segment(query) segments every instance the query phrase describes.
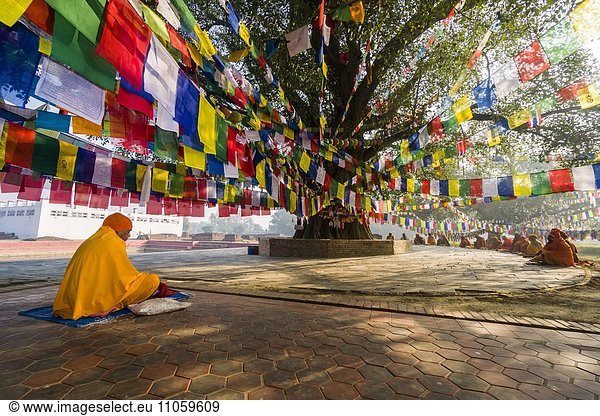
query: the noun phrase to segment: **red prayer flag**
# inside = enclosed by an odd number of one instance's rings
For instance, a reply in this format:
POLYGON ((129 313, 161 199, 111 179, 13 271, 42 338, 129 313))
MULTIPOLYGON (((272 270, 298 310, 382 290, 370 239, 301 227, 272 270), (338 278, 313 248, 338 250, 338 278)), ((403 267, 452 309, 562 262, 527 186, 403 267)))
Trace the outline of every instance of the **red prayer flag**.
POLYGON ((230 126, 228 127, 227 148, 227 156, 226 160, 230 163, 235 166, 237 161, 237 140, 236 142, 237 131, 230 126))
POLYGON ((35 180, 32 176, 24 176, 21 185, 17 199, 33 201, 40 201, 42 192, 45 182, 45 178, 41 177, 35 180))
POLYGON ((205 203, 201 201, 192 201, 192 211, 191 216, 194 217, 204 217, 205 215, 205 203))
POLYGON ((177 215, 178 210, 177 205, 177 201, 176 199, 168 198, 163 198, 164 215, 177 215))
POLYGON ((250 147, 246 144, 236 142, 238 161, 238 168, 242 171, 245 176, 251 177, 255 176, 255 170, 251 151, 250 147))
POLYGON ((125 107, 142 113, 151 119, 154 117, 153 112, 153 103, 136 94, 128 92, 125 88, 120 88, 117 94, 116 98, 119 104, 125 107))
POLYGON ((185 66, 190 67, 192 66, 190 55, 185 41, 177 32, 171 25, 167 25, 167 27, 171 44, 174 48, 181 52, 181 60, 185 66))
POLYGON ((574 186, 572 178, 570 169, 562 169, 558 170, 552 170, 548 172, 551 188, 553 193, 566 192, 575 191, 574 186))
POLYGON ((20 126, 9 122, 8 125, 5 148, 5 163, 18 166, 20 167, 31 168, 34 145, 35 145, 35 131, 20 126))
POLYGON ((252 215, 260 216, 260 208, 258 207, 251 207, 251 211, 252 215))
POLYGON ((245 206, 251 206, 252 204, 252 191, 249 189, 244 189, 243 192, 243 202, 245 206))
POLYGON ((127 0, 109 0, 105 13, 104 26, 100 42, 96 50, 97 54, 113 64, 120 73, 137 89, 142 89, 144 64, 151 38, 151 31, 127 0))
POLYGON ((73 183, 71 182, 64 181, 54 178, 51 182, 49 202, 55 204, 71 204, 71 199, 73 188, 73 183))
POLYGON ((547 56, 543 50, 539 41, 537 40, 528 47, 515 56, 514 61, 517 67, 521 81, 524 83, 529 81, 548 69, 551 66, 547 56))
POLYGON ((113 157, 112 160, 111 185, 111 187, 116 188, 125 188, 125 180, 127 164, 125 161, 113 157))
POLYGON ((139 204, 140 202, 140 193, 135 192, 131 192, 130 195, 130 203, 133 204, 139 204))
POLYGON ((575 82, 568 86, 561 89, 556 93, 557 101, 560 104, 569 101, 578 97, 578 91, 584 88, 589 85, 588 81, 582 79, 575 82))
POLYGON ((221 217, 229 217, 230 215, 229 207, 226 205, 219 205, 218 208, 218 216, 221 217))
POLYGON ((111 191, 111 199, 110 204, 111 206, 126 207, 128 206, 129 194, 128 190, 123 192, 119 196, 119 191, 115 189, 111 191))
POLYGON ((325 177, 324 183, 322 187, 323 191, 325 191, 326 192, 330 190, 332 181, 332 177, 328 174, 326 174, 325 177))
POLYGON ((482 197, 483 195, 482 183, 482 179, 471 179, 470 184, 470 196, 475 197, 482 197))
POLYGON ((192 177, 185 177, 184 182, 184 195, 183 193, 184 198, 192 200, 193 199, 198 199, 198 184, 196 178, 192 177))
POLYGON ((87 184, 80 183, 76 183, 75 188, 74 204, 81 206, 88 206, 89 204, 92 187, 91 185, 87 184))
POLYGON ((192 201, 182 199, 178 201, 178 206, 177 215, 180 216, 187 217, 191 217, 192 215, 192 201))
POLYGON ((241 216, 244 217, 251 216, 251 212, 250 208, 242 208, 241 211, 241 216))
POLYGON ((151 215, 162 215, 162 205, 161 201, 159 201, 157 197, 153 195, 150 195, 150 197, 146 205, 146 214, 151 215))
POLYGON ((261 215, 270 215, 270 208, 262 208, 261 211, 261 215))
POLYGON ((109 205, 110 193, 111 193, 109 188, 101 187, 96 185, 92 185, 92 191, 89 206, 90 208, 107 209, 109 205))
POLYGON ((422 194, 430 194, 430 180, 422 180, 422 184, 421 191, 422 194))
POLYGON ((48 6, 45 0, 34 0, 30 5, 25 12, 25 16, 33 23, 39 28, 45 32, 51 35, 53 34, 54 20, 54 10, 48 6))
POLYGON ((207 183, 206 179, 197 179, 198 199, 204 201, 208 200, 207 199, 207 183))
POLYGON ((229 208, 230 215, 237 215, 238 213, 238 206, 236 205, 230 205, 229 208))
POLYGON ((0 193, 17 193, 20 191, 23 178, 24 177, 19 174, 9 172, 3 173, 2 171, 1 175, 4 175, 3 178, 0 176, 0 193))

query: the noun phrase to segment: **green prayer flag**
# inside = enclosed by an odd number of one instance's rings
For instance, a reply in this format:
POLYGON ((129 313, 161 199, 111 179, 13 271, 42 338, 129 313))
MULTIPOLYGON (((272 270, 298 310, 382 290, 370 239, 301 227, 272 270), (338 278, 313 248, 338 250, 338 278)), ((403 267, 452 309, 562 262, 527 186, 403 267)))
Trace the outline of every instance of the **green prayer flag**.
POLYGON ((458 127, 458 123, 456 118, 453 114, 452 116, 444 120, 442 120, 443 127, 446 134, 451 134, 457 131, 458 127))
POLYGON ((470 194, 470 186, 471 182, 468 178, 464 180, 460 180, 459 183, 459 195, 462 196, 469 196, 470 194))
POLYGON ((97 37, 101 19, 103 15, 107 0, 45 0, 57 13, 61 15, 93 44, 97 44, 97 37))
POLYGON ((535 196, 539 195, 543 195, 552 193, 552 190, 549 177, 547 172, 540 172, 538 173, 534 173, 530 174, 530 178, 532 187, 531 194, 535 196))
POLYGON ((40 133, 36 132, 33 153, 31 167, 32 170, 39 173, 49 175, 56 176, 57 170, 58 159, 60 151, 60 146, 59 141, 40 133))
POLYGON ((216 154, 216 158, 222 162, 227 163, 227 149, 228 129, 229 127, 225 119, 219 115, 217 115, 217 131, 216 154))
POLYGON ((116 70, 114 66, 96 54, 96 46, 91 42, 59 13, 55 13, 55 20, 51 58, 56 61, 68 67, 99 87, 106 90, 115 92, 116 80, 116 70))
POLYGON ((137 163, 133 162, 128 162, 126 163, 125 186, 126 189, 133 192, 137 192, 137 163))
POLYGON ((194 33, 194 28, 196 24, 195 18, 189 9, 184 0, 171 0, 171 3, 177 10, 182 26, 187 30, 188 34, 194 33))
POLYGON ((581 47, 581 43, 573 27, 569 18, 566 17, 556 24, 543 35, 539 39, 544 51, 548 57, 551 65, 555 65, 577 50, 581 47))
POLYGON ((148 7, 142 3, 142 8, 145 22, 156 35, 166 43, 170 43, 170 39, 169 35, 165 21, 161 18, 152 10, 148 7))
POLYGON ((546 98, 539 101, 535 104, 535 109, 536 109, 542 114, 543 114, 557 107, 556 95, 552 95, 551 97, 546 98))
POLYGON ((179 144, 178 141, 177 134, 174 132, 164 130, 157 126, 155 126, 154 135, 154 152, 156 156, 173 160, 177 160, 179 144))
POLYGON ((178 198, 182 198, 184 193, 184 187, 185 177, 182 175, 170 173, 169 178, 169 186, 168 191, 170 197, 178 198))
POLYGON ((415 180, 414 183, 414 193, 419 194, 422 192, 422 184, 421 180, 415 180))
POLYGON ((458 150, 456 146, 457 145, 450 145, 444 149, 445 158, 452 158, 458 156, 458 150))

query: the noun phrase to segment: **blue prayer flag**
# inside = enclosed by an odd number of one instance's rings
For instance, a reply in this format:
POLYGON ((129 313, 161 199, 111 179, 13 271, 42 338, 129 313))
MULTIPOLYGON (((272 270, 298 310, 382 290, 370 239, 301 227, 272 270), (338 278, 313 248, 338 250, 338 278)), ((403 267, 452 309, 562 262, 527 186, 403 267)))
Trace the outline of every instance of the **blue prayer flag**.
POLYGON ((498 195, 501 196, 514 196, 514 194, 513 181, 512 176, 507 176, 505 177, 499 177, 498 180, 497 184, 498 188, 498 195))
POLYGON ((64 132, 68 133, 69 131, 71 120, 71 116, 50 112, 40 110, 37 114, 36 123, 36 128, 48 129, 49 130, 64 132))
POLYGON ((179 71, 177 83, 177 92, 174 118, 180 125, 185 135, 192 137, 197 136, 197 127, 200 93, 198 89, 181 70, 179 71))
POLYGON ((226 4, 228 14, 227 19, 228 22, 235 34, 239 35, 239 19, 233 7, 229 1, 226 4))
POLYGON ((490 79, 486 79, 478 85, 473 89, 473 95, 476 102, 479 110, 489 109, 495 104, 496 98, 492 84, 490 79))
POLYGON ((439 183, 439 195, 446 196, 450 195, 449 194, 449 185, 448 180, 440 180, 439 183))
POLYGON ((78 148, 77 153, 74 173, 73 178, 74 181, 85 183, 92 183, 93 176, 96 157, 96 154, 93 152, 82 148, 78 148))

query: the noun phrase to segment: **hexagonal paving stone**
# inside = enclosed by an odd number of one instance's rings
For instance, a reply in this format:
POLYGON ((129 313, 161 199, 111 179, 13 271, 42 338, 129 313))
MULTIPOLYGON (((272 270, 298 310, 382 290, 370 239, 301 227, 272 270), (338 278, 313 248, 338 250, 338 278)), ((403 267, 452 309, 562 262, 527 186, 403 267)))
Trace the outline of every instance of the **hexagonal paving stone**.
POLYGON ((245 372, 250 372, 260 374, 264 374, 269 372, 275 369, 273 361, 263 359, 255 359, 244 363, 243 368, 245 372))
POLYGON ((32 372, 23 370, 18 371, 10 372, 2 372, 0 379, 0 389, 18 384, 32 375, 32 372))
POLYGON ((112 383, 116 383, 122 381, 138 378, 142 371, 143 371, 143 367, 134 365, 128 365, 130 366, 120 367, 112 370, 108 370, 102 378, 104 380, 112 383))
POLYGON ((356 368, 364 364, 364 362, 360 356, 353 355, 341 353, 333 357, 334 361, 340 366, 354 368, 356 368))
POLYGON ((88 355, 71 359, 70 361, 63 365, 64 368, 72 370, 77 370, 86 368, 95 367, 99 362, 103 360, 102 356, 91 354, 93 355, 88 355))
POLYGON ((325 399, 321 391, 318 387, 310 385, 304 384, 297 384, 285 389, 284 391, 287 398, 293 400, 316 400, 325 399))
POLYGON ((455 373, 448 376, 449 380, 456 384, 459 388, 467 390, 472 390, 484 392, 491 386, 489 384, 478 377, 474 375, 468 374, 455 373))
POLYGON ((506 387, 514 389, 517 387, 517 383, 512 379, 499 372, 485 371, 480 371, 477 376, 488 383, 494 386, 506 387))
POLYGON ((458 391, 458 387, 453 383, 445 378, 437 376, 428 375, 418 376, 417 380, 428 390, 432 392, 444 394, 449 395, 453 395, 458 391))
POLYGON ((565 400, 566 397, 544 386, 537 384, 533 384, 521 383, 518 389, 522 392, 531 397, 537 400, 565 400))
POLYGON ((349 384, 353 384, 364 378, 357 370, 349 368, 341 367, 328 371, 332 380, 340 382, 349 384))
POLYGON ((173 376, 154 382, 149 392, 151 394, 160 397, 165 398, 169 398, 173 396, 187 391, 190 381, 189 379, 180 377, 173 376))
POLYGON ((246 362, 257 358, 257 355, 255 351, 247 349, 241 349, 229 352, 228 353, 228 359, 246 362))
POLYGON ((135 357, 128 355, 116 355, 114 356, 108 356, 101 360, 98 364, 98 366, 108 369, 112 369, 129 365, 134 361, 135 357))
POLYGON ((271 360, 279 360, 285 358, 286 358, 285 352, 283 349, 279 348, 268 347, 266 348, 262 348, 256 351, 257 352, 257 356, 260 358, 271 360))
POLYGON ((387 381, 387 385, 389 386, 398 394, 411 397, 418 398, 423 395, 423 393, 427 391, 424 386, 414 379, 408 378, 399 377, 395 377, 392 379, 387 381))
POLYGON ((357 390, 352 386, 348 384, 331 381, 322 385, 321 389, 325 398, 329 399, 340 400, 350 400, 358 398, 359 394, 357 390))
POLYGON ((223 376, 230 376, 237 373, 241 372, 243 367, 243 363, 238 361, 228 360, 212 364, 210 369, 210 373, 223 376))
POLYGON ((46 370, 58 368, 62 366, 70 360, 68 358, 57 356, 59 357, 55 357, 39 360, 34 362, 30 365, 26 367, 27 370, 33 372, 38 372, 46 370))
MULTIPOLYGON (((87 384, 81 385, 77 385, 63 398, 66 400, 86 400, 103 399, 108 393, 113 386, 113 384, 102 380, 98 380, 87 384)), ((85 369, 80 371, 86 371, 85 369)))
POLYGON ((126 381, 120 382, 114 385, 109 392, 107 396, 118 399, 127 399, 136 397, 148 393, 149 390, 152 384, 152 380, 138 379, 132 379, 126 381))
POLYGON ((74 387, 64 384, 55 384, 50 386, 34 389, 22 397, 22 399, 31 400, 56 400, 63 399, 74 387))
POLYGON ((309 369, 302 370, 296 373, 297 378, 301 383, 308 384, 317 385, 321 385, 330 381, 331 379, 327 371, 323 370, 313 369, 309 368, 309 369))
POLYGON ((467 363, 462 361, 446 360, 441 363, 441 365, 447 368, 452 372, 455 373, 472 374, 476 374, 479 370, 478 368, 474 367, 467 363))
POLYGON ((332 358, 323 356, 316 356, 310 357, 305 360, 309 368, 325 370, 335 366, 335 362, 332 358))
POLYGON ((289 357, 284 359, 275 361, 275 367, 278 369, 292 372, 296 372, 307 368, 306 361, 305 363, 304 359, 298 358, 289 357))
POLYGON ((224 377, 211 374, 206 374, 208 375, 201 376, 192 381, 188 389, 192 392, 205 395, 218 391, 224 388, 226 379, 224 377))
POLYGON ((62 382, 74 386, 78 386, 93 382, 101 379, 109 370, 97 367, 92 368, 87 368, 71 372, 62 382))
POLYGON ((315 355, 314 351, 310 348, 302 346, 295 345, 295 346, 286 347, 285 349, 288 355, 288 356, 298 358, 307 358, 315 355))
POLYGON ((177 366, 167 363, 158 364, 146 367, 141 374, 140 377, 146 378, 152 380, 158 380, 163 378, 170 377, 174 375, 176 370, 177 370, 177 366))
POLYGON ((199 362, 190 362, 179 365, 175 375, 186 378, 193 379, 203 375, 208 374, 210 368, 210 364, 199 362))
POLYGON ((226 386, 231 389, 243 392, 248 392, 256 389, 262 385, 260 376, 250 373, 240 373, 227 378, 226 386))
POLYGON ((294 373, 287 371, 279 370, 275 370, 270 372, 263 375, 264 384, 267 386, 275 387, 284 389, 293 385, 297 383, 298 381, 294 373))
POLYGON ((410 353, 404 352, 394 351, 387 354, 388 359, 389 358, 396 363, 407 364, 412 365, 417 363, 419 361, 418 360, 415 356, 410 353))
POLYGON ((127 353, 133 355, 137 356, 139 355, 143 355, 155 352, 157 350, 158 346, 150 343, 146 343, 142 344, 134 345, 127 350, 127 353))
POLYGON ((439 364, 429 362, 419 361, 414 366, 423 373, 428 375, 439 376, 443 377, 447 376, 450 372, 447 368, 439 364))
POLYGON ((237 391, 229 389, 223 389, 216 392, 207 395, 207 400, 243 400, 245 396, 244 397, 244 393, 237 391))
POLYGON ((28 378, 22 382, 22 384, 33 388, 50 385, 59 382, 65 378, 69 373, 69 371, 59 368, 55 368, 57 369, 46 370, 32 375, 28 378))
POLYGON ((354 386, 362 397, 364 398, 376 400, 388 400, 394 398, 395 394, 393 390, 386 384, 382 382, 370 380, 362 380, 357 382, 354 386))
POLYGON ((531 400, 530 396, 520 391, 515 389, 497 386, 492 386, 487 393, 493 396, 497 399, 504 400, 531 400))
POLYGON ((248 399, 255 400, 281 400, 285 399, 285 395, 283 390, 281 389, 270 387, 261 387, 257 389, 248 393, 248 399))
POLYGON ((392 363, 386 366, 386 367, 390 373, 392 373, 395 377, 414 378, 423 374, 422 372, 415 367, 411 365, 396 363, 392 363))
POLYGON ((222 351, 204 351, 199 353, 198 352, 197 361, 199 361, 209 363, 215 363, 221 361, 223 361, 227 359, 227 353, 222 351))
POLYGON ((385 383, 388 380, 394 377, 390 371, 384 367, 375 366, 367 364, 357 369, 363 377, 368 380, 377 381, 385 383))
POLYGON ((594 400, 594 395, 590 392, 574 385, 568 383, 556 381, 547 381, 546 386, 550 389, 570 399, 587 400, 594 400))

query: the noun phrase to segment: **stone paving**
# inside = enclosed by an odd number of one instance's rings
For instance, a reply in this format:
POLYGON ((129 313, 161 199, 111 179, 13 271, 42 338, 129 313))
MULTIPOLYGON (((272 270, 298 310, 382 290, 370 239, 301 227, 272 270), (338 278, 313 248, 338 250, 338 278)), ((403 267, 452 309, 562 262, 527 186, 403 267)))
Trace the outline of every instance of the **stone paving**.
MULTIPOLYGON (((522 291, 567 287, 586 282, 586 272, 581 269, 544 267, 526 264, 526 258, 499 252, 427 246, 415 248, 415 252, 366 258, 324 259, 303 259, 275 258, 247 255, 246 249, 197 250, 156 253, 133 254, 129 257, 139 270, 155 272, 164 278, 181 282, 197 281, 207 285, 217 285, 222 288, 266 288, 278 290, 307 290, 381 294, 436 294, 440 295, 508 293, 522 291)), ((0 284, 5 283, 40 281, 60 281, 69 259, 36 259, 9 261, 0 261, 0 284)))
POLYGON ((0 399, 205 399, 553 399, 600 399, 600 334, 543 329, 503 324, 255 298, 192 291, 192 306, 186 310, 152 317, 123 316, 106 324, 77 328, 20 317, 17 310, 51 304, 57 287, 53 286, 0 293, 0 399))

